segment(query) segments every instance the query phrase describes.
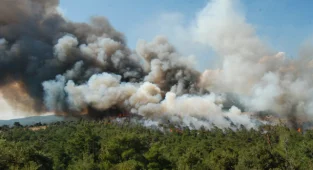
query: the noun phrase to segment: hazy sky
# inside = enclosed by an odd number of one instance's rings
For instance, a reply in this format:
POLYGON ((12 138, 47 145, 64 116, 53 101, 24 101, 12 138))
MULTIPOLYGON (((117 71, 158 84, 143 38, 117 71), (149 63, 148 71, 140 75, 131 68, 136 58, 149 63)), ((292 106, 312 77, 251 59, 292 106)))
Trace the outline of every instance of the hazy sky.
MULTIPOLYGON (((88 21, 89 16, 95 16, 99 15, 107 17, 114 27, 125 34, 127 38, 130 47, 134 48, 138 39, 145 39, 149 40, 159 33, 170 32, 159 30, 153 24, 159 21, 160 16, 167 14, 178 14, 183 16, 183 22, 187 23, 193 19, 198 11, 205 7, 207 0, 92 0, 88 1, 82 0, 61 0, 60 8, 65 11, 65 16, 74 21, 88 21)), ((299 1, 293 0, 241 0, 240 10, 245 13, 247 22, 254 26, 260 38, 278 51, 285 51, 289 57, 295 57, 301 44, 312 36, 313 30, 313 1, 309 0, 303 0, 299 1)), ((204 60, 203 55, 201 58, 204 60)))

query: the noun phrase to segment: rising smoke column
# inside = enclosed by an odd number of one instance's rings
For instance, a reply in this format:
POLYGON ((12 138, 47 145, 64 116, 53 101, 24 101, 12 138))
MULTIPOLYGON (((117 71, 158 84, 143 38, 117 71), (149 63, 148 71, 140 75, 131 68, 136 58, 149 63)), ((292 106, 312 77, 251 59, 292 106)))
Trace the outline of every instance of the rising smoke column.
POLYGON ((186 93, 195 94, 202 94, 197 84, 200 73, 188 66, 187 61, 182 58, 164 37, 157 37, 151 44, 141 40, 135 53, 127 47, 124 35, 115 30, 105 18, 101 17, 91 18, 90 23, 74 23, 65 19, 57 10, 59 2, 55 0, 24 0, 1 1, 0 34, 0 83, 2 94, 9 103, 25 111, 39 112, 51 111, 64 114, 72 113, 77 114, 88 112, 88 108, 104 111, 113 107, 131 110, 136 114, 141 106, 153 103, 158 103, 163 99, 166 92, 171 91, 179 96, 186 93))
MULTIPOLYGON (((102 71, 115 72, 119 74, 124 74, 123 78, 129 80, 138 80, 142 76, 143 72, 136 58, 132 57, 129 49, 125 45, 124 35, 114 30, 105 18, 99 17, 91 19, 90 24, 80 23, 74 23, 67 21, 58 13, 57 8, 59 2, 56 0, 46 0, 42 1, 34 0, 30 0, 22 1, 15 0, 11 1, 1 1, 0 34, 0 75, 1 79, 0 86, 4 86, 11 83, 18 83, 23 94, 32 98, 34 104, 30 108, 37 112, 41 112, 46 109, 43 104, 43 97, 42 82, 50 79, 54 79, 56 75, 63 73, 70 68, 76 63, 82 61, 84 65, 81 75, 72 75, 72 78, 79 82, 83 82, 93 74, 102 71), (110 60, 113 55, 116 60, 110 60), (132 74, 126 74, 130 69, 132 74), (91 53, 96 51, 96 55, 91 53)), ((15 97, 10 93, 4 93, 6 100, 13 104, 17 102, 13 98, 23 98, 23 96, 15 97)), ((24 103, 25 107, 29 106, 29 102, 19 101, 17 103, 24 103)))
POLYGON ((293 60, 287 58, 283 52, 276 52, 270 48, 258 38, 252 25, 246 23, 244 14, 237 9, 239 1, 223 0, 218 1, 216 0, 208 4, 203 10, 199 12, 195 20, 195 24, 192 28, 193 37, 195 41, 212 47, 223 59, 223 63, 220 70, 206 70, 201 77, 201 83, 203 87, 209 90, 236 94, 237 102, 244 106, 244 110, 252 112, 268 112, 283 118, 287 118, 292 126, 297 126, 297 119, 305 120, 308 118, 312 120, 313 111, 312 108, 312 84, 312 77, 313 73, 312 64, 312 54, 308 48, 302 50, 299 57, 293 60))
POLYGON ((251 25, 246 23, 244 15, 237 10, 236 5, 239 1, 223 0, 209 2, 207 6, 197 14, 194 24, 188 30, 192 36, 191 40, 211 47, 223 58, 223 64, 219 70, 207 70, 201 74, 192 67, 193 59, 182 55, 171 45, 165 37, 158 36, 150 42, 140 40, 135 50, 128 49, 123 34, 115 30, 104 17, 92 17, 89 23, 76 23, 66 20, 57 10, 59 2, 55 0, 21 0, 1 1, 0 10, 2 14, 0 18, 0 87, 2 95, 10 104, 18 107, 23 110, 29 110, 39 113, 49 111, 59 114, 72 115, 86 115, 93 118, 102 117, 112 110, 123 110, 140 115, 149 120, 160 122, 168 120, 181 125, 196 128, 204 127, 209 128, 216 126, 223 128, 245 126, 249 128, 256 127, 258 120, 251 118, 247 112, 251 114, 264 111, 288 117, 310 116, 313 105, 312 94, 312 62, 304 62, 303 57, 295 61, 288 60, 282 52, 276 53, 268 47, 257 37, 254 29, 251 25))

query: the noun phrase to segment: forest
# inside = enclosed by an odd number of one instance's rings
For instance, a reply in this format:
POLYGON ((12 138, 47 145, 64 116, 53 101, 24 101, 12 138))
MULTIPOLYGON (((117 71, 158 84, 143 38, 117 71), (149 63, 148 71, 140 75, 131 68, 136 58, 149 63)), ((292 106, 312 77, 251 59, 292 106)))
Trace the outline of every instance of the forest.
POLYGON ((238 130, 213 128, 209 130, 202 129, 194 130, 187 128, 176 128, 172 125, 164 125, 157 128, 145 127, 135 123, 127 122, 121 123, 104 120, 99 121, 80 120, 67 122, 56 122, 48 125, 38 124, 31 126, 23 126, 16 122, 13 127, 5 126, 0 127, 0 170, 10 169, 15 170, 19 169, 30 170, 47 170, 51 169, 60 170, 64 169, 79 170, 99 170, 103 169, 122 170, 134 170, 147 169, 151 170, 168 169, 188 170, 195 169, 226 169, 236 169, 240 170, 251 169, 313 169, 313 131, 309 130, 301 132, 289 128, 283 125, 271 126, 262 126, 257 129, 247 129, 242 126, 238 130))

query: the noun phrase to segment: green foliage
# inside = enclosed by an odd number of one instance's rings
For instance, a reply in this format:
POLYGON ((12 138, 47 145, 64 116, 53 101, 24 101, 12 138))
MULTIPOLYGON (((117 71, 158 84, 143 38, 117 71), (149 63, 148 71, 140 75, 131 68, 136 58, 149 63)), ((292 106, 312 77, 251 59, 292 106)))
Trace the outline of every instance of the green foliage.
POLYGON ((204 129, 192 130, 187 128, 177 129, 171 125, 172 132, 164 126, 164 131, 144 127, 127 122, 119 123, 104 121, 87 121, 82 120, 75 122, 59 122, 49 125, 44 129, 33 130, 28 127, 21 126, 17 123, 11 128, 6 126, 0 127, 0 170, 13 169, 42 170, 51 169, 60 170, 64 169, 81 170, 99 170, 103 169, 122 170, 135 170, 148 169, 152 170, 167 169, 191 170, 196 169, 236 169, 240 170, 251 169, 313 169, 313 132, 309 130, 304 133, 299 133, 284 126, 265 126, 255 130, 242 127, 237 130, 213 128, 209 132, 204 129))
POLYGON ((97 165, 94 160, 94 157, 91 155, 82 155, 84 156, 80 159, 74 161, 70 163, 70 164, 67 169, 72 170, 88 170, 97 169, 97 165))

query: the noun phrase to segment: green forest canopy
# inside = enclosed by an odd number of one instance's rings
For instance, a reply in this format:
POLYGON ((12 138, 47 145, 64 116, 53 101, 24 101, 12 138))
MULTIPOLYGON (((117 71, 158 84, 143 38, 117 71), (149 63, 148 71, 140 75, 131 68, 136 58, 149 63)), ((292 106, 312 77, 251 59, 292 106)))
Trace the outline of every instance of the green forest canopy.
POLYGON ((203 129, 197 130, 190 130, 189 128, 177 129, 170 125, 162 130, 144 127, 140 125, 126 122, 122 124, 106 121, 91 121, 81 120, 70 122, 59 122, 37 128, 24 127, 17 123, 14 127, 2 126, 0 130, 0 169, 71 169, 75 170, 102 169, 130 170, 141 169, 177 169, 181 170, 196 169, 241 169, 313 169, 313 131, 309 130, 302 134, 285 126, 262 126, 258 130, 241 128, 237 130, 214 128, 208 131, 203 129))

